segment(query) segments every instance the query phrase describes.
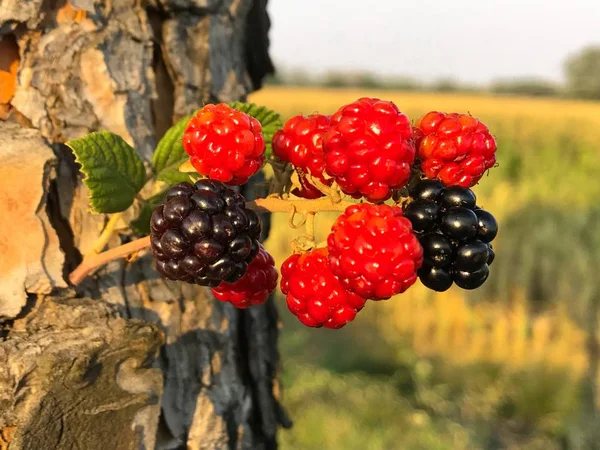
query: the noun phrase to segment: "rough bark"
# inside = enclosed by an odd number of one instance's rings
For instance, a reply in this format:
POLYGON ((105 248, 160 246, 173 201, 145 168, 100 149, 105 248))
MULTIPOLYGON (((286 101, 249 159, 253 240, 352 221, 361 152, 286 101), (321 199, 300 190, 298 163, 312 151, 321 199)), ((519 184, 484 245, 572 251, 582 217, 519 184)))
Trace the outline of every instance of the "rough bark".
MULTIPOLYGON (((2 0, 0 7, 0 35, 15 35, 21 57, 9 121, 0 124, 0 178, 3 219, 0 223, 0 318, 2 325, 0 348, 0 448, 21 449, 276 449, 276 427, 290 424, 278 401, 277 313, 272 302, 243 312, 213 300, 205 288, 168 282, 158 278, 149 258, 111 263, 75 290, 65 285, 65 275, 90 251, 107 218, 88 213, 87 195, 65 141, 95 130, 108 129, 126 138, 148 162, 157 141, 171 123, 207 102, 243 99, 273 69, 267 53, 268 20, 265 0, 157 0, 147 3, 132 0, 51 2, 2 0)), ((115 236, 109 245, 117 245, 128 237, 115 236)), ((250 185, 244 194, 252 198, 257 187, 250 185)))

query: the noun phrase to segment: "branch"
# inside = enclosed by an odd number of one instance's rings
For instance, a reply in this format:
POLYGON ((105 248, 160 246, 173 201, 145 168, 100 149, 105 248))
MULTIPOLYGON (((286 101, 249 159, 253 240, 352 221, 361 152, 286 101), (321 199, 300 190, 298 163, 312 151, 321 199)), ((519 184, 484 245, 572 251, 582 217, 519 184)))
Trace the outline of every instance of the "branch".
MULTIPOLYGON (((333 203, 327 197, 314 200, 285 200, 278 197, 269 197, 247 202, 246 207, 260 213, 265 212, 291 212, 311 213, 331 211, 343 212, 349 206, 353 205, 353 203, 344 201, 333 203)), ((150 246, 150 237, 147 236, 114 248, 101 253, 86 255, 80 265, 69 275, 69 281, 75 286, 81 283, 86 276, 101 266, 113 260, 125 257, 150 246)))
POLYGON ((150 236, 144 237, 120 246, 113 248, 101 253, 85 256, 82 262, 69 276, 69 281, 74 285, 78 285, 86 276, 97 268, 113 260, 126 257, 131 254, 150 246, 150 236))

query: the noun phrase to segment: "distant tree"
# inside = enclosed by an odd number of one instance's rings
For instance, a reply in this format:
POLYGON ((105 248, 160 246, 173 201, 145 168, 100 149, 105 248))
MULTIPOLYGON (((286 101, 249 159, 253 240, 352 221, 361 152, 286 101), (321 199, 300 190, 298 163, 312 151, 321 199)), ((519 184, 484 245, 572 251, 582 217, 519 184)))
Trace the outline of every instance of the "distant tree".
POLYGON ((452 92, 456 92, 461 90, 461 86, 456 80, 449 78, 443 78, 438 80, 431 85, 431 90, 435 92, 446 93, 452 92))
POLYGON ((330 88, 336 88, 347 87, 351 84, 349 78, 349 74, 344 72, 336 71, 331 71, 324 75, 322 79, 317 83, 322 86, 330 88))
POLYGON ((510 79, 498 80, 492 83, 490 87, 490 91, 495 94, 508 95, 537 96, 554 96, 559 94, 560 90, 556 85, 544 79, 528 78, 516 78, 514 79, 510 79))
POLYGON ((353 86, 360 88, 367 89, 373 89, 382 88, 384 83, 381 79, 374 74, 370 72, 360 72, 353 75, 351 81, 353 86))
POLYGON ((395 76, 397 77, 390 77, 383 80, 384 87, 391 90, 414 91, 422 89, 422 85, 414 79, 409 77, 395 76))
POLYGON ((589 99, 600 99, 600 45, 596 46, 590 46, 569 57, 566 61, 564 67, 565 74, 567 81, 567 90, 570 95, 575 97, 589 99))

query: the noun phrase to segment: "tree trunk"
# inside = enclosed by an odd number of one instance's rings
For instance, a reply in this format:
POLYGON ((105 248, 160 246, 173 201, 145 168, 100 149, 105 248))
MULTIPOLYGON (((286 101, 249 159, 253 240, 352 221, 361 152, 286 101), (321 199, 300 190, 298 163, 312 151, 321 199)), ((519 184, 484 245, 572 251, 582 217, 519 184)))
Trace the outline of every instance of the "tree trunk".
MULTIPOLYGON (((87 195, 65 141, 95 130, 108 129, 128 139, 147 163, 159 138, 174 121, 208 102, 243 100, 248 92, 259 87, 263 76, 273 70, 268 55, 266 0, 114 0, 28 1, 0 0, 0 101, 0 197, 0 407, 0 449, 271 449, 276 448, 276 428, 290 424, 278 401, 277 313, 272 301, 244 312, 212 299, 206 288, 163 281, 157 275, 148 256, 130 263, 114 261, 76 289, 68 286, 65 277, 91 249, 106 222, 106 216, 88 214, 87 195), (5 58, 18 47, 20 59, 13 93, 5 58)), ((254 183, 243 192, 250 197, 260 185, 254 183)), ((114 236, 109 245, 119 245, 127 236, 114 236)))

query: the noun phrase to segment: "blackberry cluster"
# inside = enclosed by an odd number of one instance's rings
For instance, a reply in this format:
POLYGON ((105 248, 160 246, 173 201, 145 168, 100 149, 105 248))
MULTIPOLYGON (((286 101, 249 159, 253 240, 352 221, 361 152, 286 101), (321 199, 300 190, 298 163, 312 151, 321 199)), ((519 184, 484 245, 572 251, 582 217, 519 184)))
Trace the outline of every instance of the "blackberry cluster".
POLYGON ((495 255, 491 243, 498 231, 498 225, 492 214, 476 206, 476 195, 469 189, 458 186, 447 187, 439 181, 427 179, 420 182, 409 190, 413 200, 405 209, 404 214, 411 222, 424 252, 424 262, 418 273, 420 280, 426 287, 439 292, 449 289, 453 283, 463 289, 475 289, 481 286, 489 276, 489 265, 493 262, 495 255))
POLYGON ((259 217, 254 211, 247 209, 244 197, 216 180, 203 179, 193 184, 186 182, 175 185, 167 191, 164 202, 154 210, 151 220, 151 246, 156 262, 156 269, 165 278, 207 286, 216 287, 222 282, 234 283, 244 276, 249 264, 258 253, 261 224, 259 217))

